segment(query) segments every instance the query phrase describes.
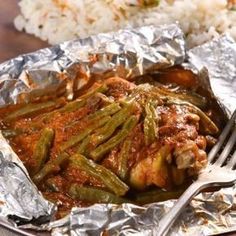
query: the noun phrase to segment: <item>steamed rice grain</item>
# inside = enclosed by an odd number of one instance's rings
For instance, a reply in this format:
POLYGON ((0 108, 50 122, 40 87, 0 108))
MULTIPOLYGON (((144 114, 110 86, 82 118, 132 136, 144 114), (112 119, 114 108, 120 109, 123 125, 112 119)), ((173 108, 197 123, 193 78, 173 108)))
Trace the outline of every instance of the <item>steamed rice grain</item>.
POLYGON ((202 1, 196 0, 160 0, 160 5, 153 7, 145 8, 138 6, 131 6, 130 2, 134 3, 136 0, 56 0, 21 0, 19 4, 22 13, 15 18, 15 25, 18 30, 24 30, 29 33, 48 41, 51 44, 56 44, 68 40, 76 38, 82 38, 99 33, 113 31, 126 27, 136 27, 146 25, 158 25, 178 22, 186 35, 188 46, 190 47, 201 44, 223 33, 227 32, 236 39, 236 12, 231 2, 230 9, 228 0, 206 0, 202 1))

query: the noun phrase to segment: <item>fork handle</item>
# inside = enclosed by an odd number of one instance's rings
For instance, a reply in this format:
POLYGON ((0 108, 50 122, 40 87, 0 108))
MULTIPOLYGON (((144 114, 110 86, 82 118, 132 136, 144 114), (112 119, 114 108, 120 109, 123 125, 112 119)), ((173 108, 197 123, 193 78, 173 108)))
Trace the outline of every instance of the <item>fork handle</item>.
POLYGON ((199 193, 199 191, 203 189, 203 188, 207 186, 204 183, 197 181, 192 184, 189 187, 182 195, 179 199, 166 215, 161 219, 159 223, 159 227, 157 230, 157 235, 159 236, 163 236, 167 235, 168 232, 171 227, 184 208, 185 208, 195 195, 199 193))

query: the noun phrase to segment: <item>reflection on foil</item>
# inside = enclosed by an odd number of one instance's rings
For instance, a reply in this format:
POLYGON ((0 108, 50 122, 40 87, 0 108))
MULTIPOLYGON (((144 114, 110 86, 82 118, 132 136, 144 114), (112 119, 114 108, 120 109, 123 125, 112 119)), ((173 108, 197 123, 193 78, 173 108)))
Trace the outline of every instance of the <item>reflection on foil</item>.
POLYGON ((138 29, 121 30, 117 32, 97 35, 85 39, 70 41, 54 47, 40 50, 34 53, 23 55, 0 65, 0 106, 13 103, 26 102, 36 96, 40 96, 54 92, 63 91, 63 87, 70 95, 72 86, 75 90, 79 87, 74 88, 77 83, 76 79, 81 80, 81 75, 75 76, 75 68, 79 67, 87 76, 92 73, 103 75, 104 73, 113 74, 119 74, 125 77, 133 77, 144 73, 149 70, 167 67, 180 63, 184 60, 185 54, 183 35, 182 31, 175 25, 170 25, 157 28, 151 27, 142 27, 138 29))
POLYGON ((211 82, 211 86, 214 93, 223 105, 224 104, 232 113, 236 108, 236 45, 235 41, 226 35, 222 35, 221 38, 213 40, 203 45, 196 47, 192 49, 188 52, 188 59, 193 66, 199 71, 203 68, 207 68, 211 82))
MULTIPOLYGON (((108 235, 115 235, 118 231, 120 235, 129 235, 129 234, 142 232, 142 235, 154 235, 157 231, 158 223, 162 216, 173 206, 175 202, 174 199, 166 202, 149 204, 147 207, 141 207, 129 204, 124 204, 120 207, 112 205, 105 205, 97 204, 89 208, 80 208, 72 210, 70 225, 72 235, 101 235, 104 231, 108 233, 108 235), (112 220, 112 224, 108 223, 112 220)), ((235 188, 229 188, 213 193, 203 193, 198 195, 185 210, 180 217, 180 219, 174 226, 170 235, 207 235, 222 232, 236 226, 235 209, 235 196, 231 195, 233 191, 235 194, 235 188)))
POLYGON ((0 212, 1 216, 16 216, 15 219, 17 222, 26 221, 26 222, 32 220, 33 218, 38 219, 42 216, 45 216, 44 220, 47 221, 53 212, 53 204, 45 200, 42 195, 38 192, 37 188, 33 185, 27 174, 25 169, 16 155, 0 133, 0 148, 1 146, 0 155, 0 204, 0 212))
MULTIPOLYGON (((166 25, 158 28, 150 26, 134 29, 127 29, 112 33, 102 34, 84 39, 71 41, 49 48, 15 58, 0 65, 0 106, 16 103, 23 103, 42 96, 63 95, 72 98, 74 92, 87 82, 91 75, 102 76, 120 75, 128 79, 145 73, 183 63, 197 73, 208 71, 212 89, 217 98, 231 111, 235 108, 236 80, 236 43, 228 36, 223 36, 206 44, 192 49, 185 54, 185 45, 182 32, 177 25, 166 25)), ((130 204, 117 205, 107 204, 98 204, 85 208, 74 208, 69 216, 57 221, 53 221, 54 206, 43 198, 29 178, 25 168, 4 138, 0 135, 0 217, 4 217, 22 228, 28 228, 40 230, 51 230, 52 235, 100 235, 104 233, 111 235, 129 235, 133 234, 150 235, 155 235, 160 218, 173 206, 175 200, 151 204, 142 207, 130 204)), ((171 235, 207 235, 218 234, 232 230, 236 228, 236 189, 233 187, 213 193, 200 193, 185 210, 172 229, 171 235)), ((209 83, 205 81, 206 86, 209 87, 209 83)))

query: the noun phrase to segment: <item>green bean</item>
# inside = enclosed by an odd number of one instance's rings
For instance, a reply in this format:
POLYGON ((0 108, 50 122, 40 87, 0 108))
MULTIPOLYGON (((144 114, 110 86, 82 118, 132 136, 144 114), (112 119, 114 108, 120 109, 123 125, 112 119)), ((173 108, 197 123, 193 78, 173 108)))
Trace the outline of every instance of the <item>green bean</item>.
POLYGON ((94 122, 87 127, 79 134, 71 137, 69 140, 62 144, 61 149, 61 151, 65 151, 67 149, 72 147, 76 145, 85 138, 94 130, 98 128, 108 122, 111 118, 110 116, 106 116, 96 122, 94 122))
POLYGON ((61 113, 61 114, 75 111, 79 109, 85 105, 86 104, 86 100, 74 100, 76 101, 69 102, 64 106, 61 108, 48 113, 42 115, 41 118, 43 122, 48 122, 53 118, 55 114, 61 113))
POLYGON ((106 123, 106 125, 101 128, 94 133, 91 138, 91 143, 95 146, 96 146, 110 138, 117 128, 124 123, 131 114, 132 114, 134 106, 133 104, 129 104, 123 108, 114 115, 112 117, 110 121, 106 123))
POLYGON ((50 148, 52 145, 54 139, 54 135, 55 133, 53 129, 49 128, 44 128, 38 141, 36 144, 36 146, 32 157, 36 164, 35 165, 32 171, 32 174, 35 174, 41 170, 48 157, 50 149, 50 148))
POLYGON ((61 108, 48 113, 43 115, 42 117, 41 115, 41 117, 43 121, 47 121, 48 122, 53 116, 54 115, 57 113, 63 113, 61 114, 68 112, 72 112, 82 107, 86 104, 86 100, 76 100, 71 102, 70 102, 65 105, 65 106, 61 108))
POLYGON ((58 183, 55 178, 52 177, 52 178, 47 179, 46 181, 46 185, 49 190, 53 192, 59 192, 60 190, 58 186, 58 183))
POLYGON ((142 84, 137 86, 132 92, 129 96, 128 100, 133 100, 138 101, 139 104, 143 107, 145 106, 147 99, 151 99, 156 101, 155 102, 158 104, 162 104, 163 103, 161 99, 159 94, 153 91, 154 89, 155 88, 151 85, 146 83, 147 84, 142 84))
POLYGON ((81 99, 86 99, 92 96, 97 93, 105 93, 108 89, 107 85, 106 84, 102 84, 104 85, 101 85, 96 88, 91 90, 79 97, 81 99))
POLYGON ((206 133, 213 134, 215 134, 219 132, 219 130, 217 126, 215 124, 203 111, 196 107, 192 105, 191 108, 195 114, 196 113, 200 118, 200 122, 201 122, 204 129, 206 133))
POLYGON ((133 115, 124 123, 121 130, 114 136, 106 142, 100 145, 91 152, 90 155, 93 159, 97 161, 101 160, 104 155, 121 142, 128 136, 130 132, 135 126, 138 122, 138 118, 137 117, 133 115))
POLYGON ((178 93, 159 87, 155 87, 154 90, 162 95, 169 97, 173 99, 177 99, 188 102, 198 107, 205 108, 207 103, 205 98, 197 94, 191 93, 193 94, 187 93, 178 93))
POLYGON ((43 116, 43 120, 46 121, 44 120, 48 121, 54 114, 58 113, 62 113, 72 112, 77 110, 84 106, 86 103, 88 98, 92 96, 97 93, 101 93, 106 92, 108 88, 107 87, 106 85, 103 85, 81 96, 79 99, 69 102, 63 107, 59 109, 47 114, 43 116))
POLYGON ((76 110, 77 110, 82 107, 86 104, 86 100, 76 100, 68 103, 63 107, 57 110, 60 113, 72 112, 76 110))
POLYGON ((158 103, 162 104, 161 100, 160 99, 164 100, 169 98, 172 99, 177 99, 182 101, 186 101, 193 104, 198 107, 202 108, 206 107, 207 103, 206 99, 203 97, 199 95, 192 92, 193 93, 174 92, 165 88, 161 87, 153 86, 149 84, 140 84, 142 85, 138 85, 136 89, 132 92, 131 97, 135 97, 137 101, 138 99, 144 106, 144 101, 148 98, 154 99, 154 100, 158 101, 158 103), (146 99, 141 99, 144 97, 146 99))
POLYGON ((121 108, 118 103, 113 102, 115 103, 110 104, 107 106, 102 108, 94 113, 87 116, 88 119, 91 120, 102 118, 102 117, 112 115, 119 111, 121 108))
POLYGON ((26 132, 25 131, 25 130, 18 128, 16 129, 9 129, 3 130, 1 131, 4 137, 8 139, 8 138, 12 138, 19 135, 26 132))
MULTIPOLYGON (((121 109, 118 103, 113 103, 109 105, 105 107, 104 107, 97 111, 87 116, 86 115, 86 119, 90 122, 93 122, 95 120, 100 119, 106 116, 112 115, 121 109)), ((69 128, 77 124, 82 121, 76 121, 74 122, 73 122, 69 125, 65 127, 69 128)))
POLYGON ((4 122, 8 122, 13 121, 17 119, 30 117, 41 113, 46 112, 55 108, 58 106, 60 106, 60 104, 55 101, 47 101, 49 102, 37 103, 32 103, 28 104, 21 108, 17 110, 12 112, 8 115, 5 117, 4 122))
POLYGON ((73 166, 82 170, 86 171, 86 173, 95 178, 100 180, 108 189, 114 193, 119 196, 123 196, 128 191, 129 187, 123 182, 112 172, 106 168, 98 164, 97 164, 91 160, 89 160, 83 156, 79 154, 74 154, 70 159, 73 166))
POLYGON ((14 137, 20 135, 29 135, 35 133, 35 132, 39 132, 43 129, 42 124, 38 123, 33 123, 31 120, 30 123, 27 127, 23 127, 21 128, 17 127, 13 129, 4 130, 2 130, 7 132, 3 132, 6 138, 9 138, 14 137))
POLYGON ((137 194, 135 197, 135 201, 137 204, 141 204, 141 205, 150 203, 157 202, 165 201, 171 199, 177 199, 181 196, 184 191, 184 189, 178 189, 180 190, 170 191, 157 190, 141 193, 137 194))
POLYGON ((86 150, 90 142, 90 138, 91 140, 90 136, 87 136, 87 137, 83 139, 83 140, 79 146, 77 152, 77 153, 82 154, 86 154, 86 150))
POLYGON ((144 129, 145 141, 146 145, 149 145, 154 142, 157 136, 157 131, 156 116, 156 112, 154 107, 151 103, 150 101, 145 104, 145 108, 146 116, 144 120, 144 129))
POLYGON ((205 132, 213 135, 219 132, 219 130, 218 128, 212 120, 200 109, 194 105, 190 103, 179 100, 167 98, 169 99, 165 102, 168 104, 183 105, 184 105, 190 108, 192 112, 196 114, 200 117, 200 121, 205 132))
POLYGON ((76 184, 72 184, 70 188, 68 193, 72 198, 77 200, 86 201, 94 203, 106 203, 121 204, 125 202, 129 202, 129 201, 123 198, 117 196, 111 193, 105 191, 101 189, 90 187, 83 187, 76 184))
POLYGON ((19 135, 25 134, 27 135, 41 130, 42 129, 41 126, 34 124, 31 123, 29 127, 25 128, 21 128, 9 129, 1 130, 1 131, 3 135, 6 139, 13 138, 19 135))
POLYGON ((118 157, 118 176, 123 180, 125 180, 127 178, 128 168, 128 161, 129 153, 131 146, 131 140, 127 139, 129 140, 125 140, 122 146, 120 153, 118 157))
POLYGON ((108 105, 114 103, 114 100, 106 96, 105 94, 101 93, 96 93, 96 97, 100 98, 102 102, 104 105, 108 105))
POLYGON ((51 160, 45 164, 43 168, 37 173, 33 176, 33 181, 38 184, 39 183, 43 181, 47 176, 58 173, 61 169, 61 168, 69 159, 69 155, 67 153, 63 153, 58 156, 58 157, 53 160, 51 160))

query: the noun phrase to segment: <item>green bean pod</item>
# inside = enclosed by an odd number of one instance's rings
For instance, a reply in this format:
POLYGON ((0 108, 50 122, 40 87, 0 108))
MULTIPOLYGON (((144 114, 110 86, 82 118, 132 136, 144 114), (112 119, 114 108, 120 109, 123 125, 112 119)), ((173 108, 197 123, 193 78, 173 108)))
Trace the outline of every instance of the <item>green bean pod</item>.
POLYGON ((36 144, 32 159, 35 161, 35 165, 32 171, 32 174, 35 174, 39 172, 42 168, 44 164, 47 160, 49 155, 50 147, 52 146, 54 138, 55 133, 53 129, 49 128, 44 128, 38 141, 36 144))
POLYGON ((25 131, 25 130, 18 128, 16 129, 11 129, 1 130, 2 134, 6 139, 15 137, 16 136, 20 135, 26 132, 25 131))
POLYGON ((59 109, 52 111, 48 113, 42 115, 41 118, 43 122, 49 122, 54 115, 59 113, 64 114, 62 113, 72 112, 77 110, 84 106, 86 104, 86 100, 76 100, 74 101, 68 102, 67 104, 59 109))
POLYGON ((129 104, 113 115, 110 121, 104 126, 98 130, 92 135, 91 139, 91 143, 95 146, 96 146, 110 138, 117 128, 124 123, 127 119, 132 113, 134 108, 133 104, 129 104))
POLYGON ((69 155, 67 153, 63 153, 58 156, 58 157, 53 160, 51 160, 45 164, 43 168, 36 173, 33 177, 33 181, 37 184, 43 181, 47 176, 58 173, 61 169, 61 168, 69 159, 69 155))
POLYGON ((91 90, 84 94, 79 97, 81 99, 89 99, 87 98, 91 97, 97 93, 105 93, 108 89, 107 85, 105 84, 103 84, 99 86, 98 87, 91 90))
POLYGON ((147 101, 151 99, 155 101, 156 104, 161 104, 163 103, 160 97, 160 96, 161 95, 154 91, 154 86, 153 86, 149 84, 145 83, 145 84, 138 85, 132 92, 129 96, 128 99, 132 101, 133 100, 137 101, 142 107, 144 107, 147 101))
POLYGON ((53 177, 46 180, 46 185, 47 189, 51 192, 59 192, 60 190, 58 186, 58 182, 56 180, 55 182, 55 177, 53 177))
POLYGON ((90 155, 93 159, 94 160, 98 161, 102 159, 103 156, 113 148, 120 143, 128 136, 130 132, 135 126, 138 122, 138 118, 136 116, 132 115, 131 117, 127 119, 125 123, 123 124, 122 128, 116 135, 111 138, 106 142, 100 145, 92 151, 91 150, 90 155))
POLYGON ((90 187, 83 187, 76 184, 72 184, 68 192, 70 196, 74 199, 88 202, 97 203, 106 203, 121 204, 125 202, 129 202, 129 201, 123 198, 117 196, 111 193, 105 191, 101 189, 90 187))
POLYGON ((100 93, 108 91, 107 90, 107 86, 103 85, 91 91, 86 94, 82 95, 80 98, 73 101, 69 102, 64 106, 61 108, 44 115, 43 117, 43 121, 47 121, 48 122, 54 114, 59 113, 64 114, 62 113, 72 112, 77 110, 84 106, 85 106, 86 103, 88 98, 89 98, 98 92, 100 93))
POLYGON ((122 180, 126 180, 127 179, 128 169, 128 164, 129 152, 131 148, 131 140, 127 139, 129 140, 125 140, 122 146, 120 153, 118 157, 118 175, 122 180))
POLYGON ((74 154, 70 159, 72 165, 76 168, 78 168, 85 171, 90 175, 95 178, 100 180, 108 189, 114 193, 119 196, 123 196, 128 191, 129 187, 123 182, 112 172, 106 168, 98 164, 97 164, 91 160, 89 160, 83 156, 79 154, 74 154))
POLYGON ((108 122, 111 118, 110 116, 106 116, 101 119, 97 120, 97 122, 94 122, 87 127, 77 135, 72 136, 70 139, 62 144, 61 149, 62 152, 69 148, 70 148, 76 145, 85 138, 94 130, 98 128, 108 122))
POLYGON ((184 189, 178 189, 180 190, 170 191, 156 190, 142 193, 136 194, 134 202, 141 205, 150 203, 157 202, 165 201, 171 199, 177 199, 181 196, 184 191, 184 189))
MULTIPOLYGON (((97 111, 87 116, 86 117, 86 118, 89 122, 90 123, 95 121, 99 119, 102 119, 103 117, 112 115, 121 109, 118 103, 113 103, 111 104, 107 105, 109 106, 104 107, 97 111)), ((75 121, 70 124, 71 125, 69 125, 65 127, 69 128, 77 124, 82 121, 75 121)))
POLYGON ((167 104, 184 105, 190 108, 191 111, 196 114, 200 117, 200 121, 203 128, 206 133, 211 134, 213 135, 218 133, 219 131, 218 127, 215 124, 203 111, 194 105, 190 103, 179 100, 167 98, 169 99, 166 101, 166 105, 167 104))
POLYGON ((4 122, 9 122, 22 118, 26 118, 40 114, 44 112, 48 112, 48 111, 56 108, 56 107, 61 105, 61 104, 55 101, 46 101, 48 102, 38 103, 33 103, 27 104, 21 108, 17 110, 12 112, 4 118, 4 122))
POLYGON ((82 107, 86 104, 86 100, 76 100, 72 101, 68 103, 63 107, 57 110, 57 112, 61 113, 72 112, 77 110, 82 107))
POLYGON ((87 148, 90 142, 91 137, 88 135, 87 137, 83 139, 83 140, 79 146, 77 150, 77 153, 82 154, 84 154, 82 155, 86 154, 87 148))
POLYGON ((150 101, 145 104, 145 108, 146 116, 144 120, 144 129, 145 141, 146 145, 149 145, 154 142, 157 136, 157 127, 156 120, 157 120, 156 116, 156 112, 154 107, 151 103, 150 101))
POLYGON ((184 92, 179 93, 175 92, 159 87, 155 87, 154 90, 156 92, 161 94, 159 95, 161 95, 172 98, 172 99, 176 99, 188 102, 198 107, 202 108, 206 107, 207 103, 206 99, 203 97, 197 94, 192 93, 192 94, 184 92))
POLYGON ((109 116, 114 114, 120 110, 121 108, 119 104, 117 103, 114 103, 110 104, 91 114, 86 117, 90 120, 98 119, 101 118, 105 116, 109 116))

